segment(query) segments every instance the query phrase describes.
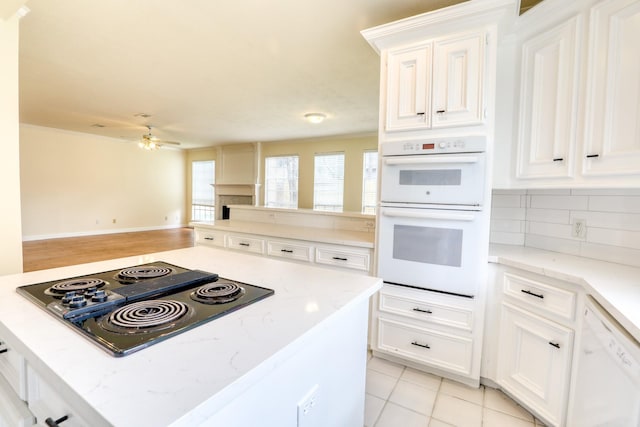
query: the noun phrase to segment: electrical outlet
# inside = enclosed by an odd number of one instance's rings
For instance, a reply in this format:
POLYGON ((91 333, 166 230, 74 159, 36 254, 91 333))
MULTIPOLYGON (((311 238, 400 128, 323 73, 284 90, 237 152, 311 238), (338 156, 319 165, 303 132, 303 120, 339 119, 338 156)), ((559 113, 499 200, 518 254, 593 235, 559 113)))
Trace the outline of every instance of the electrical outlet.
POLYGON ((112 223, 115 224, 116 223, 116 219, 114 219, 116 218, 112 219, 112 223))
POLYGON ((587 232, 586 221, 583 219, 575 219, 572 225, 572 237, 582 239, 586 239, 586 230, 587 232))
POLYGON ((309 391, 297 404, 297 427, 321 427, 317 406, 318 404, 318 395, 319 387, 316 383, 309 391))

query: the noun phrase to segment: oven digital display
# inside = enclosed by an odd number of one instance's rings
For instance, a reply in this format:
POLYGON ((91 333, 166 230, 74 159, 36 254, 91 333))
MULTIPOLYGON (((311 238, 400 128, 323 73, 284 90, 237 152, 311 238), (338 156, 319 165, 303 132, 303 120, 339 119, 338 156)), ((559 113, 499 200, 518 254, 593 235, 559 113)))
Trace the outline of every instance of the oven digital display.
POLYGON ((422 145, 422 149, 425 150, 429 149, 433 149, 435 148, 435 144, 433 143, 425 143, 423 144, 422 145))

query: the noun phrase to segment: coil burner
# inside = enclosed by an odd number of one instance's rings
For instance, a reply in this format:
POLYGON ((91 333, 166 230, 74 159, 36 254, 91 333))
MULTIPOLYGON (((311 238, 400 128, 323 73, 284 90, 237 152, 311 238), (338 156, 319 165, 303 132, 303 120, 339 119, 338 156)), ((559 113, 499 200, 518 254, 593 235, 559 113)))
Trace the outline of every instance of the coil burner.
POLYGON ((45 294, 57 298, 62 298, 69 292, 75 292, 76 294, 93 293, 98 289, 109 283, 99 278, 82 278, 80 279, 72 279, 56 283, 44 291, 45 294))
POLYGON ((244 288, 233 282, 227 282, 220 281, 202 286, 198 288, 190 294, 192 300, 206 304, 222 304, 234 301, 241 297, 245 292, 244 288))
POLYGON ((146 265, 144 266, 140 266, 123 269, 117 273, 116 278, 124 283, 134 283, 143 280, 161 277, 168 275, 174 272, 173 268, 151 265, 146 265))
POLYGON ((192 310, 188 305, 182 302, 173 300, 148 300, 129 304, 114 311, 104 318, 102 322, 102 327, 109 331, 118 333, 129 334, 147 333, 165 329, 171 328, 190 317, 192 310))

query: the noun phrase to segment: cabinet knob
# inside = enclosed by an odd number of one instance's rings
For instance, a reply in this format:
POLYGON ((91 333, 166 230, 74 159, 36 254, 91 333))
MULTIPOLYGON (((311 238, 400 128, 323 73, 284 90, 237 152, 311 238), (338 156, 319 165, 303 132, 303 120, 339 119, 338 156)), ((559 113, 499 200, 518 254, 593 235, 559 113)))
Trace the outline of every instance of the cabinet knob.
POLYGON ((65 415, 65 416, 62 417, 54 421, 51 417, 50 419, 50 417, 45 420, 46 425, 50 427, 58 427, 59 425, 60 424, 67 420, 68 420, 69 417, 65 415))

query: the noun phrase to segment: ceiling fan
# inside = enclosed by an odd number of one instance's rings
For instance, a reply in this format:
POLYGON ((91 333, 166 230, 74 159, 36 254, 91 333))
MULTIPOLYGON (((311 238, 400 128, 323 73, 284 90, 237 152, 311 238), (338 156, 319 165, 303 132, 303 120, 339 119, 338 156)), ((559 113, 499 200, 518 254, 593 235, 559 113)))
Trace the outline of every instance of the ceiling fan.
POLYGON ((177 146, 181 144, 178 142, 162 140, 152 135, 151 126, 147 124, 148 133, 143 135, 141 140, 138 142, 139 147, 148 150, 154 150, 159 148, 163 145, 175 145, 177 146))

